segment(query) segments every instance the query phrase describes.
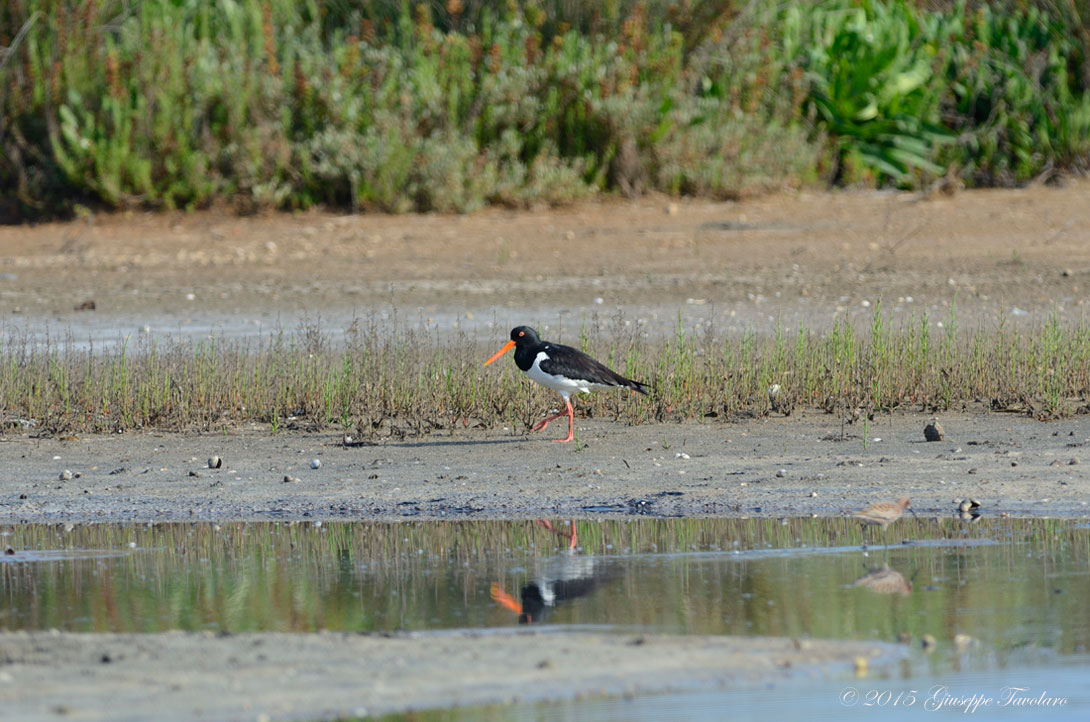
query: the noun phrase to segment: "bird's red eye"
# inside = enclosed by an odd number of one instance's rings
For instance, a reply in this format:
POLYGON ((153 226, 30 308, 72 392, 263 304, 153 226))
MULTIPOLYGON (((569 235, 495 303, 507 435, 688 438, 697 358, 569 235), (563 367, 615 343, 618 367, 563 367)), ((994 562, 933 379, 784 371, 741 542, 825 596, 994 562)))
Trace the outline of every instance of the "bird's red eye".
POLYGON ((521 331, 520 330, 519 335, 518 333, 519 337, 523 337, 525 336, 525 332, 521 331))

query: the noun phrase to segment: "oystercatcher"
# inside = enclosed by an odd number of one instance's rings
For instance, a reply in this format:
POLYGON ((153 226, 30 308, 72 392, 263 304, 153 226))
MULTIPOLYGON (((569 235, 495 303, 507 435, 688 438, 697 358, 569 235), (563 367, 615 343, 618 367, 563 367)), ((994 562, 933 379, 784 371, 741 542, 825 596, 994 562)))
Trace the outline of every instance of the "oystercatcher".
POLYGON ((538 578, 520 588, 520 599, 516 599, 501 588, 498 582, 493 582, 490 589, 491 598, 500 605, 517 614, 519 624, 542 623, 549 611, 556 608, 559 604, 590 595, 605 581, 608 575, 598 567, 597 558, 576 556, 576 527, 573 519, 570 533, 556 529, 547 521, 535 522, 556 534, 571 539, 567 552, 545 560, 540 566, 538 578))
POLYGON ((485 362, 486 367, 514 347, 516 365, 534 381, 558 392, 564 399, 567 410, 542 420, 533 427, 532 431, 541 431, 552 421, 565 415, 569 417, 569 429, 567 437, 555 442, 571 442, 574 436, 574 413, 570 398, 576 392, 590 393, 591 388, 617 388, 626 387, 643 394, 647 393, 645 384, 625 378, 589 356, 572 347, 542 341, 535 330, 527 326, 518 326, 512 330, 508 343, 485 362))

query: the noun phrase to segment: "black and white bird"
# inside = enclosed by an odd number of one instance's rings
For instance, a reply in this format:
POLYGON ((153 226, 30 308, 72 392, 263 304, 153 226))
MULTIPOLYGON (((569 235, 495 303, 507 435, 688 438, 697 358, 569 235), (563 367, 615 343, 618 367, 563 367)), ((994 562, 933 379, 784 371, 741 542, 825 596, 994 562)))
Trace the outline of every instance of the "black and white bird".
POLYGON ((534 381, 558 392, 564 399, 566 410, 543 420, 532 427, 533 432, 543 430, 552 421, 567 414, 569 421, 569 429, 567 437, 556 442, 571 442, 574 437, 574 413, 570 398, 577 392, 590 393, 592 388, 628 388, 646 395, 646 384, 623 377, 589 356, 572 347, 542 341, 535 330, 527 326, 513 328, 508 343, 485 362, 486 367, 514 347, 516 365, 534 381))
POLYGON ((516 613, 520 624, 543 623, 550 611, 561 604, 591 595, 609 578, 608 569, 601 569, 597 558, 577 555, 576 522, 572 520, 569 532, 556 529, 547 521, 538 521, 537 524, 560 536, 570 538, 569 548, 566 552, 544 560, 538 564, 538 572, 535 579, 522 586, 517 600, 501 588, 498 582, 492 583, 490 592, 491 598, 505 608, 516 613))

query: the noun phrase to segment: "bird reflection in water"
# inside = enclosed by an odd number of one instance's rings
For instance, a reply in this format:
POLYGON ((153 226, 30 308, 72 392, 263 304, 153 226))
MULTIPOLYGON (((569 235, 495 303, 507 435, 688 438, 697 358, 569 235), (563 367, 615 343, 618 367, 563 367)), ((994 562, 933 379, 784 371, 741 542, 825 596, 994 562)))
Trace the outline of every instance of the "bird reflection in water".
POLYGON ((519 624, 542 623, 548 612, 564 602, 586 596, 594 592, 604 578, 595 557, 577 555, 577 534, 575 520, 571 521, 570 532, 554 528, 549 521, 537 521, 538 525, 558 535, 569 539, 569 546, 566 552, 547 559, 542 562, 536 579, 523 586, 520 591, 520 599, 516 599, 501 588, 498 582, 491 584, 491 598, 500 605, 517 614, 519 624))
POLYGON ((872 569, 852 583, 852 587, 862 587, 879 594, 907 596, 911 593, 912 585, 902 574, 890 568, 886 563, 882 566, 872 569))

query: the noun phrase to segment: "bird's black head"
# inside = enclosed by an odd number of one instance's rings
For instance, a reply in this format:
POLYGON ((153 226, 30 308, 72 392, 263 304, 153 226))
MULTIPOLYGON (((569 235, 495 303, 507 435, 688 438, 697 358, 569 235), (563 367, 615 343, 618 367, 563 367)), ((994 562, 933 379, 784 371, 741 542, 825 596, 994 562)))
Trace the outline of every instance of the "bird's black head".
POLYGON ((532 346, 540 343, 540 338, 535 329, 528 326, 519 326, 511 330, 510 338, 518 347, 527 346, 532 346))
POLYGON ((543 619, 545 607, 545 601, 539 587, 535 582, 522 587, 520 594, 522 602, 522 610, 518 620, 520 624, 529 624, 543 619))
MULTIPOLYGON (((516 360, 520 358, 520 353, 525 354, 527 349, 531 350, 541 343, 536 331, 532 328, 527 326, 520 326, 511 330, 510 339, 504 346, 485 362, 486 367, 512 349, 519 349, 516 353, 516 360)), ((524 370, 529 367, 529 362, 526 362, 525 366, 519 366, 524 370)))

